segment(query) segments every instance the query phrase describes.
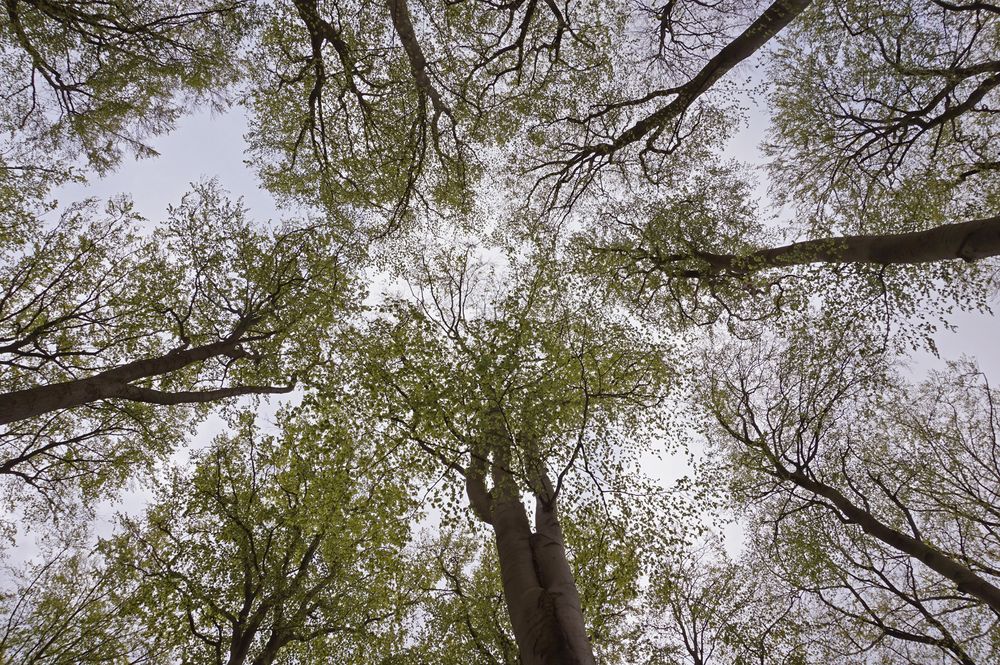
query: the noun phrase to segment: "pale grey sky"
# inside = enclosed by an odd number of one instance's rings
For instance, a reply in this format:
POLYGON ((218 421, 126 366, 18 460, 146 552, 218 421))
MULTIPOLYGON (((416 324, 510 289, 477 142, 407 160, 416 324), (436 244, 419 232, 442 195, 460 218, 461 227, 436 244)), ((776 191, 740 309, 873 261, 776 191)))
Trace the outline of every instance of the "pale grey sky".
POLYGON ((148 141, 159 153, 159 157, 136 160, 125 159, 116 171, 102 178, 93 177, 85 184, 72 184, 58 190, 57 196, 62 204, 88 197, 102 198, 124 193, 132 195, 140 214, 154 221, 161 217, 169 204, 176 204, 192 182, 215 177, 233 196, 242 196, 254 217, 261 220, 278 217, 274 201, 268 192, 259 187, 254 173, 244 162, 246 119, 239 108, 224 114, 218 114, 202 111, 181 118, 174 132, 148 141))

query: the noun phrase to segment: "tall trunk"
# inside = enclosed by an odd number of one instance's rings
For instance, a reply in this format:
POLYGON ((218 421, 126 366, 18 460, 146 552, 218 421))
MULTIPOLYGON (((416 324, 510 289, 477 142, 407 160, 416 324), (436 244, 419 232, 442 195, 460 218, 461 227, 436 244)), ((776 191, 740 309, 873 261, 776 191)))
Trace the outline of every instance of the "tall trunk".
POLYGON ((548 505, 536 497, 535 533, 531 537, 531 544, 540 582, 553 598, 556 616, 564 637, 570 645, 573 654, 586 654, 589 659, 581 659, 571 662, 590 663, 594 662, 592 650, 585 628, 585 622, 580 598, 566 554, 565 544, 555 504, 548 505))
POLYGON ((539 500, 536 518, 536 529, 533 533, 517 487, 508 473, 498 473, 494 465, 494 477, 498 479, 490 495, 488 516, 483 512, 483 487, 473 478, 467 485, 471 501, 479 517, 488 517, 494 532, 500 565, 504 595, 523 665, 594 665, 596 661, 587 635, 580 600, 568 561, 554 505, 546 508, 539 500))
POLYGON ((234 630, 234 633, 230 643, 229 657, 225 665, 243 665, 247 659, 255 632, 247 631, 246 632, 234 630))

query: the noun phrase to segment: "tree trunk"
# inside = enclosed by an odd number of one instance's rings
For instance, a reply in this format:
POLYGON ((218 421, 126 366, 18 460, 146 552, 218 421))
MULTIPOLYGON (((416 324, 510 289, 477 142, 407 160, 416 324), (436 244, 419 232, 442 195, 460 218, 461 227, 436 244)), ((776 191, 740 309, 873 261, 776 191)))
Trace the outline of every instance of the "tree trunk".
POLYGON ((547 507, 537 500, 536 531, 532 532, 520 494, 509 474, 504 473, 505 478, 496 483, 490 495, 489 515, 482 514, 482 494, 473 489, 479 484, 471 480, 468 486, 471 501, 480 517, 487 517, 494 531, 501 571, 504 595, 523 665, 594 665, 596 661, 587 634, 579 596, 566 555, 562 534, 554 505, 547 507))
POLYGON ((594 663, 591 646, 586 631, 580 598, 566 554, 565 545, 555 505, 546 505, 541 499, 536 498, 535 532, 531 537, 531 544, 540 582, 552 597, 559 626, 572 648, 573 653, 586 653, 589 659, 579 659, 571 662, 594 663))

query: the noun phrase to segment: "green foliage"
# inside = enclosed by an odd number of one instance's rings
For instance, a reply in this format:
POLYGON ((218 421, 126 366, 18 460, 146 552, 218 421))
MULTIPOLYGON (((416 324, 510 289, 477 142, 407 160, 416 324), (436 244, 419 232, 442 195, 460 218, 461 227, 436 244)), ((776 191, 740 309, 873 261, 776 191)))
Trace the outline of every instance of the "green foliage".
POLYGON ((26 564, 17 569, 6 566, 4 587, 0 592, 0 615, 5 620, 0 636, 0 661, 7 663, 42 663, 56 665, 130 662, 167 663, 157 653, 149 650, 135 624, 129 620, 127 603, 121 602, 117 578, 104 565, 99 553, 81 546, 81 534, 71 531, 60 534, 59 543, 47 543, 39 557, 40 561, 26 564))
POLYGON ((995 10, 910 0, 871 3, 840 1, 816 4, 782 38, 782 44, 769 68, 774 81, 771 100, 775 113, 770 148, 776 190, 807 215, 802 221, 810 229, 880 232, 925 228, 947 221, 949 217, 994 214, 997 192, 996 130, 990 117, 996 98, 995 65, 1000 27, 995 10))
POLYGON ((414 607, 416 626, 411 645, 388 663, 426 663, 430 665, 455 665, 471 661, 495 664, 516 665, 519 661, 517 648, 507 615, 496 554, 492 545, 483 546, 481 534, 454 528, 426 538, 419 546, 420 555, 428 561, 432 582, 420 603, 414 607))
POLYGON ((758 202, 754 199, 746 165, 734 162, 712 164, 676 174, 670 186, 639 202, 630 198, 608 202, 571 241, 577 271, 598 276, 599 282, 631 306, 643 318, 677 330, 694 323, 710 323, 722 318, 732 321, 761 318, 788 303, 777 301, 770 308, 772 298, 788 299, 781 290, 771 288, 772 277, 709 275, 712 255, 744 256, 771 241, 761 220, 758 202), (705 271, 704 278, 692 278, 705 271))
MULTIPOLYGON (((402 218, 412 222, 414 211, 435 207, 468 212, 475 204, 476 185, 484 174, 505 179, 509 161, 531 144, 532 132, 545 123, 578 113, 584 108, 577 96, 609 77, 608 52, 616 48, 611 31, 625 24, 625 3, 590 2, 560 8, 555 5, 495 6, 484 3, 396 3, 409 18, 412 36, 395 23, 389 4, 366 1, 339 2, 299 0, 260 7, 256 23, 259 48, 250 59, 246 98, 253 117, 249 140, 254 161, 267 188, 289 201, 335 209, 345 204, 366 205, 391 218, 391 229, 402 218), (414 48, 419 49, 422 62, 414 60, 414 48)), ((385 231, 384 221, 374 230, 385 231)))
POLYGON ((764 561, 732 561, 723 549, 719 540, 710 538, 700 546, 679 552, 666 560, 651 581, 648 593, 644 636, 647 641, 644 663, 669 665, 694 662, 740 665, 751 663, 766 665, 801 665, 824 662, 810 643, 822 634, 823 625, 808 625, 800 595, 769 574, 769 568, 764 561))
MULTIPOLYGON (((326 357, 325 341, 357 296, 344 269, 335 237, 319 225, 272 230, 251 222, 241 202, 230 200, 215 182, 200 184, 168 213, 166 222, 149 232, 126 198, 110 201, 102 211, 93 200, 70 206, 51 229, 33 219, 34 233, 13 237, 0 251, 3 296, 0 302, 0 371, 5 391, 22 390, 85 378, 136 360, 167 357, 174 352, 217 342, 239 331, 239 346, 227 355, 220 354, 171 372, 148 375, 140 385, 166 393, 249 385, 289 384, 308 377, 308 372, 326 357)), ((107 400, 7 424, 0 438, 0 468, 7 477, 4 491, 10 505, 33 500, 26 487, 37 490, 38 508, 63 509, 79 490, 86 503, 115 490, 140 471, 147 473, 186 436, 207 411, 205 406, 162 407, 125 400, 107 400)))
POLYGON ((124 589, 130 589, 135 615, 158 651, 185 662, 272 662, 325 661, 375 662, 398 647, 403 636, 393 624, 412 591, 407 565, 400 553, 408 539, 408 523, 398 518, 413 510, 404 485, 387 478, 379 467, 365 462, 378 454, 359 432, 328 427, 319 432, 298 419, 303 415, 290 410, 279 417, 284 429, 277 436, 260 433, 251 416, 242 416, 235 432, 194 455, 193 471, 177 470, 158 486, 156 500, 142 519, 122 518, 120 535, 102 545, 124 589))
POLYGON ((389 298, 365 331, 353 379, 363 391, 357 405, 387 423, 388 433, 415 445, 412 465, 426 473, 437 474, 440 463, 465 465, 483 454, 481 446, 497 412, 516 445, 511 463, 530 488, 540 468, 559 476, 581 474, 580 463, 588 464, 597 483, 627 482, 619 474, 634 464, 664 422, 663 402, 675 373, 666 356, 673 344, 641 329, 612 307, 593 298, 559 268, 559 260, 543 256, 495 269, 469 255, 442 254, 420 261, 409 285, 414 298, 389 298))
POLYGON ((5 504, 32 522, 43 513, 82 516, 134 478, 150 478, 158 494, 146 514, 124 518, 99 554, 54 552, 3 596, 10 659, 318 662, 516 662, 519 658, 495 555, 471 514, 486 522, 497 498, 515 506, 526 495, 558 515, 593 649, 604 662, 698 663, 917 662, 995 660, 996 630, 981 603, 857 526, 831 503, 788 483, 795 473, 839 489, 885 523, 993 577, 996 468, 981 442, 995 442, 994 393, 967 362, 915 389, 894 372, 887 354, 924 343, 955 307, 986 310, 997 277, 995 260, 907 265, 877 257, 836 258, 853 233, 873 241, 996 214, 1000 11, 988 3, 823 1, 634 3, 623 0, 552 2, 285 0, 280 2, 8 0, 0 30, 0 131, 0 377, 5 399, 58 392, 141 360, 151 365, 206 347, 205 357, 115 384, 113 391, 11 421, 0 435, 5 504), (212 181, 198 185, 155 226, 140 218, 127 198, 58 207, 46 197, 53 187, 155 152, 147 144, 198 103, 222 109, 235 91, 249 118, 248 155, 262 182, 301 221, 261 225, 212 181), (235 431, 195 453, 189 466, 163 472, 164 463, 222 396, 289 391, 301 386, 273 436, 230 410, 235 431), (684 399, 694 396, 715 420, 700 472, 668 490, 643 472, 649 457, 683 450, 691 430, 684 399), (750 166, 722 154, 747 117, 756 90, 771 121, 765 172, 777 206, 760 197, 750 166), (713 543, 693 550, 723 492, 750 527, 747 555, 733 562, 713 543), (431 507, 442 534, 404 553, 413 521, 431 507), (777 43, 757 39, 782 12, 790 22, 777 43), (401 288, 390 296, 363 296, 382 276, 401 288), (780 243, 818 240, 785 261, 780 243), (691 367, 698 348, 708 349, 704 367, 691 367), (490 504, 476 506, 476 481, 490 504))
MULTIPOLYGON (((0 25, 0 80, 5 91, 0 125, 18 130, 12 146, 27 142, 35 159, 47 152, 67 160, 81 155, 89 166, 103 173, 121 161, 123 148, 139 156, 156 155, 144 142, 148 137, 168 131, 191 104, 207 101, 218 107, 225 100, 225 86, 237 76, 236 62, 249 3, 208 0, 195 2, 112 0, 84 3, 67 0, 14 0, 6 4, 4 21, 0 25)), ((32 158, 22 164, 8 162, 8 167, 66 169, 58 158, 39 163, 32 158)))

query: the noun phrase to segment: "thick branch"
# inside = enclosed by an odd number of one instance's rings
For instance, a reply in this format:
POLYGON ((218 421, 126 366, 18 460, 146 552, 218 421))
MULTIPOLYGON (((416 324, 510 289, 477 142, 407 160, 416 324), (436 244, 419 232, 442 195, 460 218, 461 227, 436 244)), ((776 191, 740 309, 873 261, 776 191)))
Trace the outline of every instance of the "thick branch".
POLYGON ((660 270, 672 276, 697 278, 725 274, 747 274, 773 268, 820 263, 914 264, 959 259, 970 262, 989 257, 1000 255, 1000 216, 945 225, 927 230, 895 234, 855 235, 810 240, 777 247, 758 250, 743 256, 702 252, 665 256, 647 255, 660 270), (682 269, 680 264, 695 261, 703 263, 704 267, 682 269))
POLYGON ((98 373, 94 376, 15 391, 0 396, 0 425, 33 417, 52 411, 70 408, 104 399, 119 397, 130 399, 123 392, 142 390, 128 384, 134 381, 167 374, 214 357, 235 353, 243 334, 252 322, 248 320, 241 323, 231 335, 220 341, 188 349, 176 350, 161 356, 136 361, 98 373))
POLYGON ((933 547, 923 542, 894 529, 881 522, 871 513, 858 506, 836 489, 797 471, 789 471, 779 464, 774 465, 779 476, 814 494, 825 498, 852 522, 861 527, 863 531, 895 549, 917 559, 947 579, 955 583, 959 590, 983 601, 1000 615, 1000 589, 965 566, 933 547))
POLYGON ((282 386, 239 386, 212 390, 198 391, 183 391, 169 392, 134 386, 129 385, 122 389, 116 397, 133 401, 153 404, 168 405, 203 403, 239 396, 255 394, 286 394, 294 389, 294 385, 282 386))
POLYGON ((492 507, 492 497, 486 487, 484 476, 481 473, 477 474, 471 469, 465 474, 466 484, 466 490, 470 505, 475 515, 483 522, 489 524, 493 524, 492 507))
POLYGON ((705 92, 716 82, 737 65, 751 56, 786 26, 811 4, 811 0, 778 0, 772 4, 743 32, 711 58, 699 72, 685 84, 675 89, 676 96, 673 100, 637 122, 611 142, 592 146, 584 152, 594 154, 609 155, 632 143, 638 141, 654 130, 662 127, 672 120, 679 117, 705 92))
POLYGON ((438 118, 443 114, 450 117, 451 112, 430 79, 428 72, 429 68, 412 23, 406 0, 388 0, 388 6, 394 29, 401 42, 410 64, 412 73, 419 91, 430 99, 434 112, 435 125, 438 118))

